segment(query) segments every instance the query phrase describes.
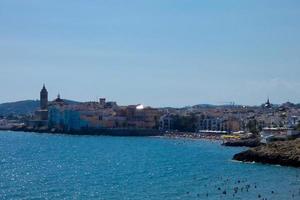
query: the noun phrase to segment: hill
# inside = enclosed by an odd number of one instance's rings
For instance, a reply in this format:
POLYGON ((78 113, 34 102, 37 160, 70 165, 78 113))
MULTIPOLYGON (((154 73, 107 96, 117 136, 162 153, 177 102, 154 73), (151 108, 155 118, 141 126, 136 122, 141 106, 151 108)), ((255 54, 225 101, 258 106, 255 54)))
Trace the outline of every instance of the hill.
MULTIPOLYGON (((25 101, 21 101, 6 103, 0 104, 0 116, 16 115, 28 115, 32 114, 37 110, 39 109, 40 103, 38 100, 23 100, 25 101)), ((63 100, 70 104, 74 104, 78 103, 78 102, 70 100, 63 100)))
POLYGON ((13 102, 0 104, 0 115, 5 116, 12 115, 10 114, 19 115, 27 115, 32 114, 39 108, 40 102, 37 100, 25 100, 23 101, 13 102))

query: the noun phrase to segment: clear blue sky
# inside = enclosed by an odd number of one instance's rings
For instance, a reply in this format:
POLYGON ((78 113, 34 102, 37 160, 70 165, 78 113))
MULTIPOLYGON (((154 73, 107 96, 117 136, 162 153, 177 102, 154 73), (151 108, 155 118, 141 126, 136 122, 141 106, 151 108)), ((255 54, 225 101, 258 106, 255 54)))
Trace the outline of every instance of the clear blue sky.
POLYGON ((153 106, 180 106, 204 103, 220 104, 231 101, 241 104, 261 104, 269 95, 272 102, 279 103, 287 101, 300 102, 300 0, 294 0, 167 0, 79 0, 0 0, 0 102, 28 99, 37 99, 43 83, 45 83, 52 99, 60 92, 63 98, 86 101, 93 100, 102 96, 115 101, 122 105, 140 103, 153 106))

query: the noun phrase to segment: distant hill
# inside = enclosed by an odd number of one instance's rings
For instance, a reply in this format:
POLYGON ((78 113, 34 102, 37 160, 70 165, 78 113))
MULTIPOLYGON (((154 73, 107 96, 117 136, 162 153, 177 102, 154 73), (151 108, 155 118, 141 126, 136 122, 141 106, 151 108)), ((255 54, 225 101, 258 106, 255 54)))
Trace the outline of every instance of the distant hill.
POLYGON ((164 110, 170 110, 168 111, 175 110, 184 110, 199 109, 214 109, 220 107, 233 107, 229 105, 221 105, 205 104, 199 104, 197 105, 190 106, 180 107, 163 107, 159 109, 164 110))
POLYGON ((0 104, 0 115, 5 116, 12 114, 17 115, 26 115, 31 114, 39 108, 40 102, 36 100, 27 100, 23 101, 13 102, 0 104))
POLYGON ((192 108, 215 108, 220 106, 209 104, 200 104, 192 106, 192 108))
MULTIPOLYGON (((7 116, 12 114, 15 115, 28 115, 32 114, 37 110, 39 109, 40 103, 38 100, 23 100, 25 101, 21 101, 6 103, 0 104, 0 115, 3 116, 7 116)), ((70 100, 63 100, 70 104, 73 104, 80 103, 75 101, 70 100)))

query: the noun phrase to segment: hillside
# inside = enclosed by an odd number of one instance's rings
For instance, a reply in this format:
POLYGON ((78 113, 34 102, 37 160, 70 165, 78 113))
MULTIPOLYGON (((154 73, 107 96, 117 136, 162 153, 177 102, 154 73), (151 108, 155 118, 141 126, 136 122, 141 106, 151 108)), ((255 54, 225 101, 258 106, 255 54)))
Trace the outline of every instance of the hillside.
MULTIPOLYGON (((39 108, 40 104, 41 103, 37 100, 23 100, 25 101, 21 101, 6 103, 0 104, 0 116, 7 116, 12 114, 15 115, 29 115, 34 113, 39 108)), ((78 103, 78 102, 70 100, 63 100, 70 104, 78 103)))
POLYGON ((39 101, 35 100, 25 100, 23 101, 13 102, 0 104, 0 115, 5 116, 12 114, 19 115, 26 115, 34 113, 38 108, 40 104, 39 101))

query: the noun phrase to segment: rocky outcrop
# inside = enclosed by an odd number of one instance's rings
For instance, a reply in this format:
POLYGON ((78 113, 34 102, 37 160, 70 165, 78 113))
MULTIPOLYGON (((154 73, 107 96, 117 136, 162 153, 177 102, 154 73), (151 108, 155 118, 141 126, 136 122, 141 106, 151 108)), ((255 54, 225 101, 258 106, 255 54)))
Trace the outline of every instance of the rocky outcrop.
POLYGON ((300 137, 299 139, 288 141, 273 142, 265 145, 261 145, 257 147, 249 149, 249 150, 234 155, 233 159, 235 160, 247 162, 256 162, 272 164, 277 164, 281 165, 286 166, 300 167, 300 137))
POLYGON ((249 139, 244 139, 238 140, 228 141, 222 144, 222 145, 226 146, 239 147, 256 147, 260 145, 260 140, 257 138, 253 138, 249 139))

